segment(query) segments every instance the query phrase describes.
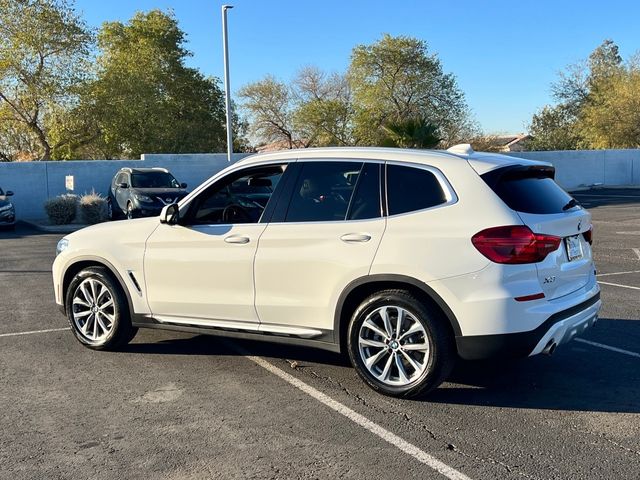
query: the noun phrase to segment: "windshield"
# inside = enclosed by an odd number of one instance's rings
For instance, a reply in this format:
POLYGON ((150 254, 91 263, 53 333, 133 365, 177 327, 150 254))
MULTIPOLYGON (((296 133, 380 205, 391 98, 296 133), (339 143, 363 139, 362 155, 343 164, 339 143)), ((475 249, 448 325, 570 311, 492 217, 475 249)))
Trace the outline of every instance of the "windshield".
POLYGON ((170 173, 164 172, 148 172, 144 173, 134 173, 131 177, 131 186, 134 188, 180 188, 180 185, 176 179, 170 173))

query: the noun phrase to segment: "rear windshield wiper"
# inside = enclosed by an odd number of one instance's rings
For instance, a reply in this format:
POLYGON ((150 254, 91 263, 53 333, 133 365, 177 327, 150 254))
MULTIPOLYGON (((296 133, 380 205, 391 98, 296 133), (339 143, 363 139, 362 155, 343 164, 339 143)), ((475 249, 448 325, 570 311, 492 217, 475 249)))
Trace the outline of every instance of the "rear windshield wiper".
POLYGON ((581 204, 574 198, 572 198, 567 204, 562 207, 562 210, 565 211, 570 209, 576 206, 578 206, 581 204))

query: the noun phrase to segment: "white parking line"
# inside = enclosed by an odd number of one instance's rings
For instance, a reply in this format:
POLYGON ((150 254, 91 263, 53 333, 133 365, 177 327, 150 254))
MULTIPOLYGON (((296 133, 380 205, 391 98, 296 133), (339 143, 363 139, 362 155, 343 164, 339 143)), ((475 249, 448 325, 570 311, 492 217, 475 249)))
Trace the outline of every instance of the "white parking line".
POLYGON ((596 197, 601 198, 631 198, 638 199, 640 202, 640 196, 632 195, 609 195, 582 193, 576 192, 571 195, 576 196, 596 197))
POLYGON ((69 330, 69 326, 64 328, 49 329, 21 332, 17 332, 0 334, 0 337, 7 337, 27 335, 33 334, 46 333, 64 331, 69 330))
POLYGON ((597 274, 596 277, 606 276, 619 275, 627 274, 640 273, 640 270, 633 270, 631 271, 625 271, 617 272, 605 273, 597 274))
POLYGON ((316 389, 280 369, 260 357, 252 356, 242 348, 232 344, 233 348, 248 359, 302 391, 318 401, 342 415, 392 445, 451 480, 471 480, 469 477, 444 463, 417 447, 353 410, 316 389))
POLYGON ((621 284, 612 283, 599 281, 597 282, 600 284, 612 286, 613 286, 630 289, 639 290, 640 290, 640 287, 632 286, 621 284))
POLYGON ((640 354, 634 352, 603 344, 587 340, 580 338, 575 338, 575 341, 591 345, 597 347, 609 350, 615 352, 628 355, 633 357, 640 358, 640 354))

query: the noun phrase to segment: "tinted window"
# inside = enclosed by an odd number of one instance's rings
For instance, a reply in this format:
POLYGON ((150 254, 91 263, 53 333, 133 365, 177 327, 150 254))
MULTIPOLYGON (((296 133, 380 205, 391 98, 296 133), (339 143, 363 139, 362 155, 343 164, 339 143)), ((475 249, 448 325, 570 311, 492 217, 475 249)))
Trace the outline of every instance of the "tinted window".
POLYGON ((352 195, 363 165, 359 162, 309 162, 301 164, 302 168, 293 192, 285 220, 287 222, 324 221, 337 221, 345 219, 352 195))
POLYGON ((381 164, 367 163, 363 168, 358 178, 355 188, 355 192, 349 208, 347 219, 352 220, 376 218, 381 216, 380 187, 380 172, 381 164))
POLYGON ((121 173, 116 176, 115 183, 116 185, 122 183, 126 182, 126 175, 125 173, 121 173))
POLYGON ((525 213, 540 214, 546 214, 563 213, 563 208, 573 199, 552 178, 532 175, 534 176, 523 176, 512 178, 505 178, 497 182, 493 187, 496 194, 513 210, 525 213))
POLYGON ((131 177, 131 186, 135 188, 180 188, 180 185, 176 179, 170 173, 164 172, 147 172, 143 173, 133 173, 131 177))
POLYGON ((195 199, 189 211, 187 223, 192 224, 223 224, 258 223, 269 200, 286 167, 285 165, 254 168, 234 173, 218 181, 195 199))
POLYGON ((387 190, 389 214, 394 215, 423 209, 435 206, 446 202, 447 200, 444 192, 439 182, 433 173, 423 169, 419 168, 391 165, 387 165, 387 190))

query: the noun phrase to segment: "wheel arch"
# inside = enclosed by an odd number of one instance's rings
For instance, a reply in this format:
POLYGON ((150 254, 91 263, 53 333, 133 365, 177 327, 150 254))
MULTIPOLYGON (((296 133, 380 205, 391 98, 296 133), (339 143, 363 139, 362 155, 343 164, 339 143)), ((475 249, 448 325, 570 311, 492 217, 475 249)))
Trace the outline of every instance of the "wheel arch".
POLYGON ((414 278, 402 275, 390 274, 376 274, 356 279, 347 285, 339 297, 334 314, 334 341, 340 348, 341 352, 346 352, 347 329, 353 312, 366 297, 378 291, 388 289, 404 289, 409 291, 426 303, 431 305, 439 310, 447 320, 451 330, 452 340, 457 336, 461 336, 461 328, 455 315, 444 301, 433 289, 423 282, 414 278))
POLYGON ((101 267, 106 268, 109 273, 118 283, 122 289, 127 299, 130 314, 133 318, 134 313, 133 304, 129 290, 124 280, 115 267, 109 262, 103 258, 97 257, 86 256, 77 259, 72 263, 68 265, 64 271, 62 278, 62 282, 61 299, 63 303, 63 308, 66 314, 66 304, 67 290, 73 278, 81 271, 89 267, 101 267))

